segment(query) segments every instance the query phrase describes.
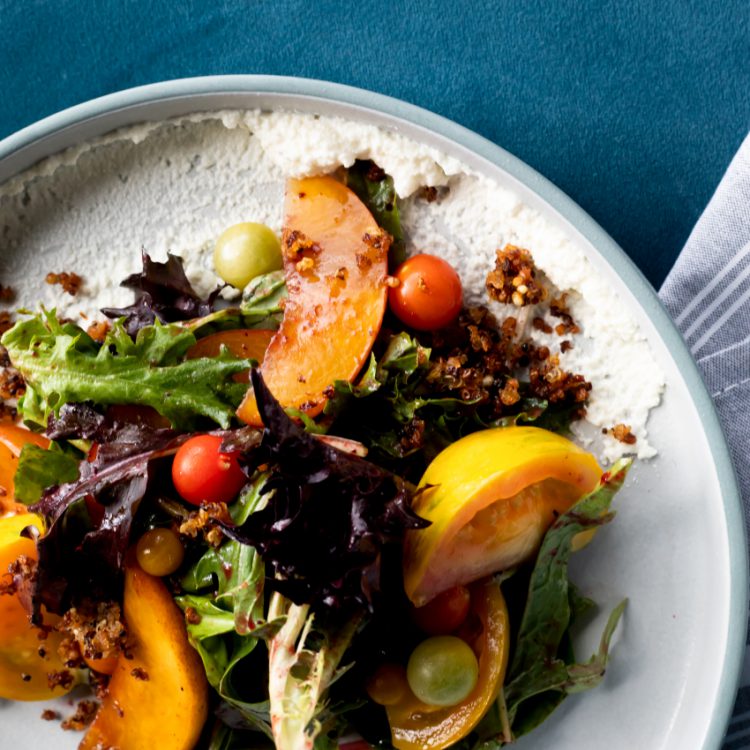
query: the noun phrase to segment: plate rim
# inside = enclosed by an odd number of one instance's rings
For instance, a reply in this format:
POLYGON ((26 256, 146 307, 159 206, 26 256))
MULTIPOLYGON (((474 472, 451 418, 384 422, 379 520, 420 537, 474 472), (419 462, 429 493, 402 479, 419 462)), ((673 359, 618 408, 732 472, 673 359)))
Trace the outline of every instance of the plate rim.
POLYGON ((167 100, 210 94, 259 93, 294 95, 346 104, 399 119, 437 134, 475 153, 513 176, 555 210, 595 247, 639 302, 679 368, 704 430, 717 474, 728 538, 729 576, 729 604, 728 631, 719 687, 702 747, 706 750, 720 748, 730 720, 738 688, 746 645, 748 601, 748 551, 743 503, 729 449, 715 407, 693 358, 676 326, 659 299, 654 288, 626 253, 593 218, 563 191, 529 165, 500 146, 450 119, 399 99, 364 89, 323 80, 273 75, 240 74, 181 78, 125 89, 80 103, 39 120, 0 140, 0 162, 31 145, 67 129, 116 111, 167 100))

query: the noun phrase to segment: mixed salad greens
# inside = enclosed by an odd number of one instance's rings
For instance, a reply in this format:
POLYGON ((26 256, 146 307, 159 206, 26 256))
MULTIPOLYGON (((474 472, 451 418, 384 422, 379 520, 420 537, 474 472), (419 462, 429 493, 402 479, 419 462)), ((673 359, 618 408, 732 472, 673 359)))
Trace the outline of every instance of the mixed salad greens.
POLYGON ((227 305, 216 291, 203 300, 192 288, 176 255, 160 263, 143 254, 143 270, 122 282, 136 293, 132 306, 102 311, 112 320, 106 331, 88 331, 48 310, 24 316, 1 338, 9 360, 26 382, 17 410, 24 425, 0 422, 0 564, 9 574, 0 579, 0 697, 38 700, 88 681, 101 702, 80 747, 323 750, 338 747, 485 750, 502 747, 537 727, 567 695, 598 685, 607 669, 610 641, 626 603, 611 612, 597 653, 582 662, 574 655, 571 629, 594 605, 568 579, 569 556, 614 516, 610 505, 629 468, 625 460, 602 472, 594 458, 566 438, 568 423, 583 414, 588 393, 584 377, 562 372, 554 356, 525 340, 512 315, 500 323, 485 310, 462 308, 459 274, 438 257, 420 254, 407 260, 393 181, 371 162, 358 162, 343 176, 290 180, 282 242, 255 224, 239 225, 223 235, 215 255, 218 272, 244 291, 240 305, 227 305))

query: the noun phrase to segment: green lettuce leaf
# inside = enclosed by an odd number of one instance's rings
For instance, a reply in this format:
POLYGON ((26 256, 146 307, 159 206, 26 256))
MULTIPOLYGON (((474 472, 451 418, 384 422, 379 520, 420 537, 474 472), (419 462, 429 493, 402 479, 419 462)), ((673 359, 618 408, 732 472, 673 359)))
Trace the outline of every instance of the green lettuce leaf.
POLYGON ((279 327, 284 314, 282 302, 288 295, 283 271, 275 271, 253 278, 243 292, 242 300, 239 307, 224 307, 205 316, 179 324, 201 338, 220 331, 242 328, 275 330, 279 327))
POLYGON ((371 458, 411 480, 417 480, 430 460, 449 444, 465 434, 485 426, 475 418, 474 402, 435 394, 426 379, 430 365, 431 350, 404 331, 391 336, 380 358, 371 357, 367 368, 355 384, 336 380, 323 414, 333 420, 332 431, 339 435, 357 440, 371 449, 371 458), (410 427, 419 418, 424 438, 417 448, 410 445, 407 437, 410 427), (409 466, 402 463, 405 458, 411 459, 409 466))
POLYGON ((277 328, 280 324, 283 314, 282 302, 287 296, 287 292, 284 271, 274 271, 254 278, 248 285, 243 292, 240 309, 245 327, 277 328))
POLYGON ((76 481, 79 475, 79 460, 62 449, 57 443, 52 442, 48 450, 30 443, 23 446, 19 459, 14 479, 15 495, 16 500, 27 505, 37 502, 41 498, 43 490, 48 487, 76 481))
POLYGON ((192 332, 178 324, 163 325, 159 323, 141 329, 134 342, 119 323, 115 323, 102 345, 98 345, 77 325, 57 321, 54 311, 44 313, 19 322, 1 338, 14 365, 22 374, 27 384, 27 392, 21 403, 21 412, 25 421, 46 427, 50 413, 58 413, 62 404, 90 401, 96 404, 136 404, 150 406, 166 417, 177 427, 189 427, 200 417, 205 417, 227 428, 247 386, 233 381, 232 376, 250 367, 250 361, 238 359, 225 350, 218 357, 183 360, 185 353, 196 340, 192 332))
POLYGON ((609 509, 613 498, 623 483, 631 461, 622 460, 604 474, 598 487, 557 519, 544 537, 529 583, 529 591, 503 693, 513 737, 518 737, 528 732, 544 720, 566 695, 592 688, 600 682, 605 672, 609 653, 609 643, 626 604, 622 602, 612 611, 601 637, 599 649, 587 662, 575 663, 568 632, 573 619, 591 607, 591 602, 578 594, 568 581, 568 565, 572 549, 572 540, 579 533, 609 522, 614 516, 609 509))
MULTIPOLYGON (((282 625, 282 621, 266 622, 264 612, 264 591, 265 565, 253 547, 227 540, 220 548, 209 548, 189 569, 180 582, 184 593, 174 599, 183 611, 191 610, 196 615, 186 619, 189 638, 201 657, 208 681, 227 705, 243 719, 245 725, 271 738, 268 700, 250 702, 243 698, 234 683, 233 676, 237 668, 264 640, 273 636, 282 625)), ((259 472, 249 487, 232 507, 233 518, 239 522, 264 505, 268 498, 260 493, 269 475, 259 472)))
POLYGON ((347 171, 347 184, 366 206, 380 226, 392 236, 393 240, 390 251, 391 265, 398 265, 406 259, 404 238, 401 224, 397 198, 392 177, 383 173, 379 174, 372 161, 363 161, 359 160, 347 171), (379 179, 372 179, 375 175, 379 179))

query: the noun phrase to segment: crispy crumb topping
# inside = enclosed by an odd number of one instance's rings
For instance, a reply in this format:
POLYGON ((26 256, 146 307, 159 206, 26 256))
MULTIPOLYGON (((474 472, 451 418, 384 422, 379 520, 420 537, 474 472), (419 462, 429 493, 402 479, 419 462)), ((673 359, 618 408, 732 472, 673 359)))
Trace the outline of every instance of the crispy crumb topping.
POLYGON ((225 503, 214 502, 204 504, 197 510, 190 513, 187 518, 179 527, 179 534, 195 539, 200 532, 205 540, 210 546, 219 547, 224 537, 223 533, 218 526, 219 522, 231 523, 231 518, 225 503))
POLYGON ((98 343, 102 343, 111 328, 109 321, 97 321, 90 324, 87 330, 88 335, 98 343))
POLYGON ((78 607, 72 608, 66 612, 56 628, 64 636, 57 651, 66 665, 71 667, 82 666, 82 659, 95 660, 116 657, 126 652, 128 647, 127 632, 119 603, 112 601, 85 601, 78 607))
POLYGON ((61 723, 61 727, 65 730, 74 731, 81 731, 90 725, 96 715, 99 705, 96 701, 90 700, 83 700, 78 702, 75 712, 61 723))
POLYGON ((47 284, 54 285, 60 285, 65 292, 73 297, 77 294, 82 284, 83 280, 79 275, 73 272, 65 272, 55 273, 51 272, 46 275, 45 280, 47 284))
POLYGON ((537 279, 537 271, 531 253, 527 250, 508 244, 502 249, 496 250, 496 261, 495 268, 487 275, 486 286, 489 298, 504 304, 512 304, 518 307, 537 304, 545 300, 548 293, 546 288, 537 279))
POLYGON ((634 445, 637 441, 637 437, 633 434, 629 425, 620 423, 609 429, 603 429, 602 432, 627 445, 634 445))
POLYGON ((12 327, 14 323, 12 315, 7 311, 2 311, 0 314, 0 335, 4 334, 8 330, 12 327))

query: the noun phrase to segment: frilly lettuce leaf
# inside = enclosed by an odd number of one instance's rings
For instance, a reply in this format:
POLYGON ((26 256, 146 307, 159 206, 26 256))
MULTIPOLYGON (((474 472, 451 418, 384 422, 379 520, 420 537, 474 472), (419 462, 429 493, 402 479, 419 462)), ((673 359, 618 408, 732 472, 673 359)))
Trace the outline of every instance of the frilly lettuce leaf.
POLYGON ((167 418, 177 427, 189 427, 200 417, 205 417, 226 428, 243 396, 247 386, 233 381, 232 376, 250 367, 250 361, 238 359, 225 350, 218 357, 183 360, 187 351, 196 341, 194 334, 178 325, 155 324, 141 329, 133 341, 120 323, 116 322, 101 346, 76 325, 59 321, 51 310, 18 322, 1 339, 14 365, 22 374, 27 384, 27 392, 21 403, 21 412, 25 421, 46 427, 50 414, 57 414, 64 404, 90 401, 96 405, 133 404, 150 406, 167 418))

